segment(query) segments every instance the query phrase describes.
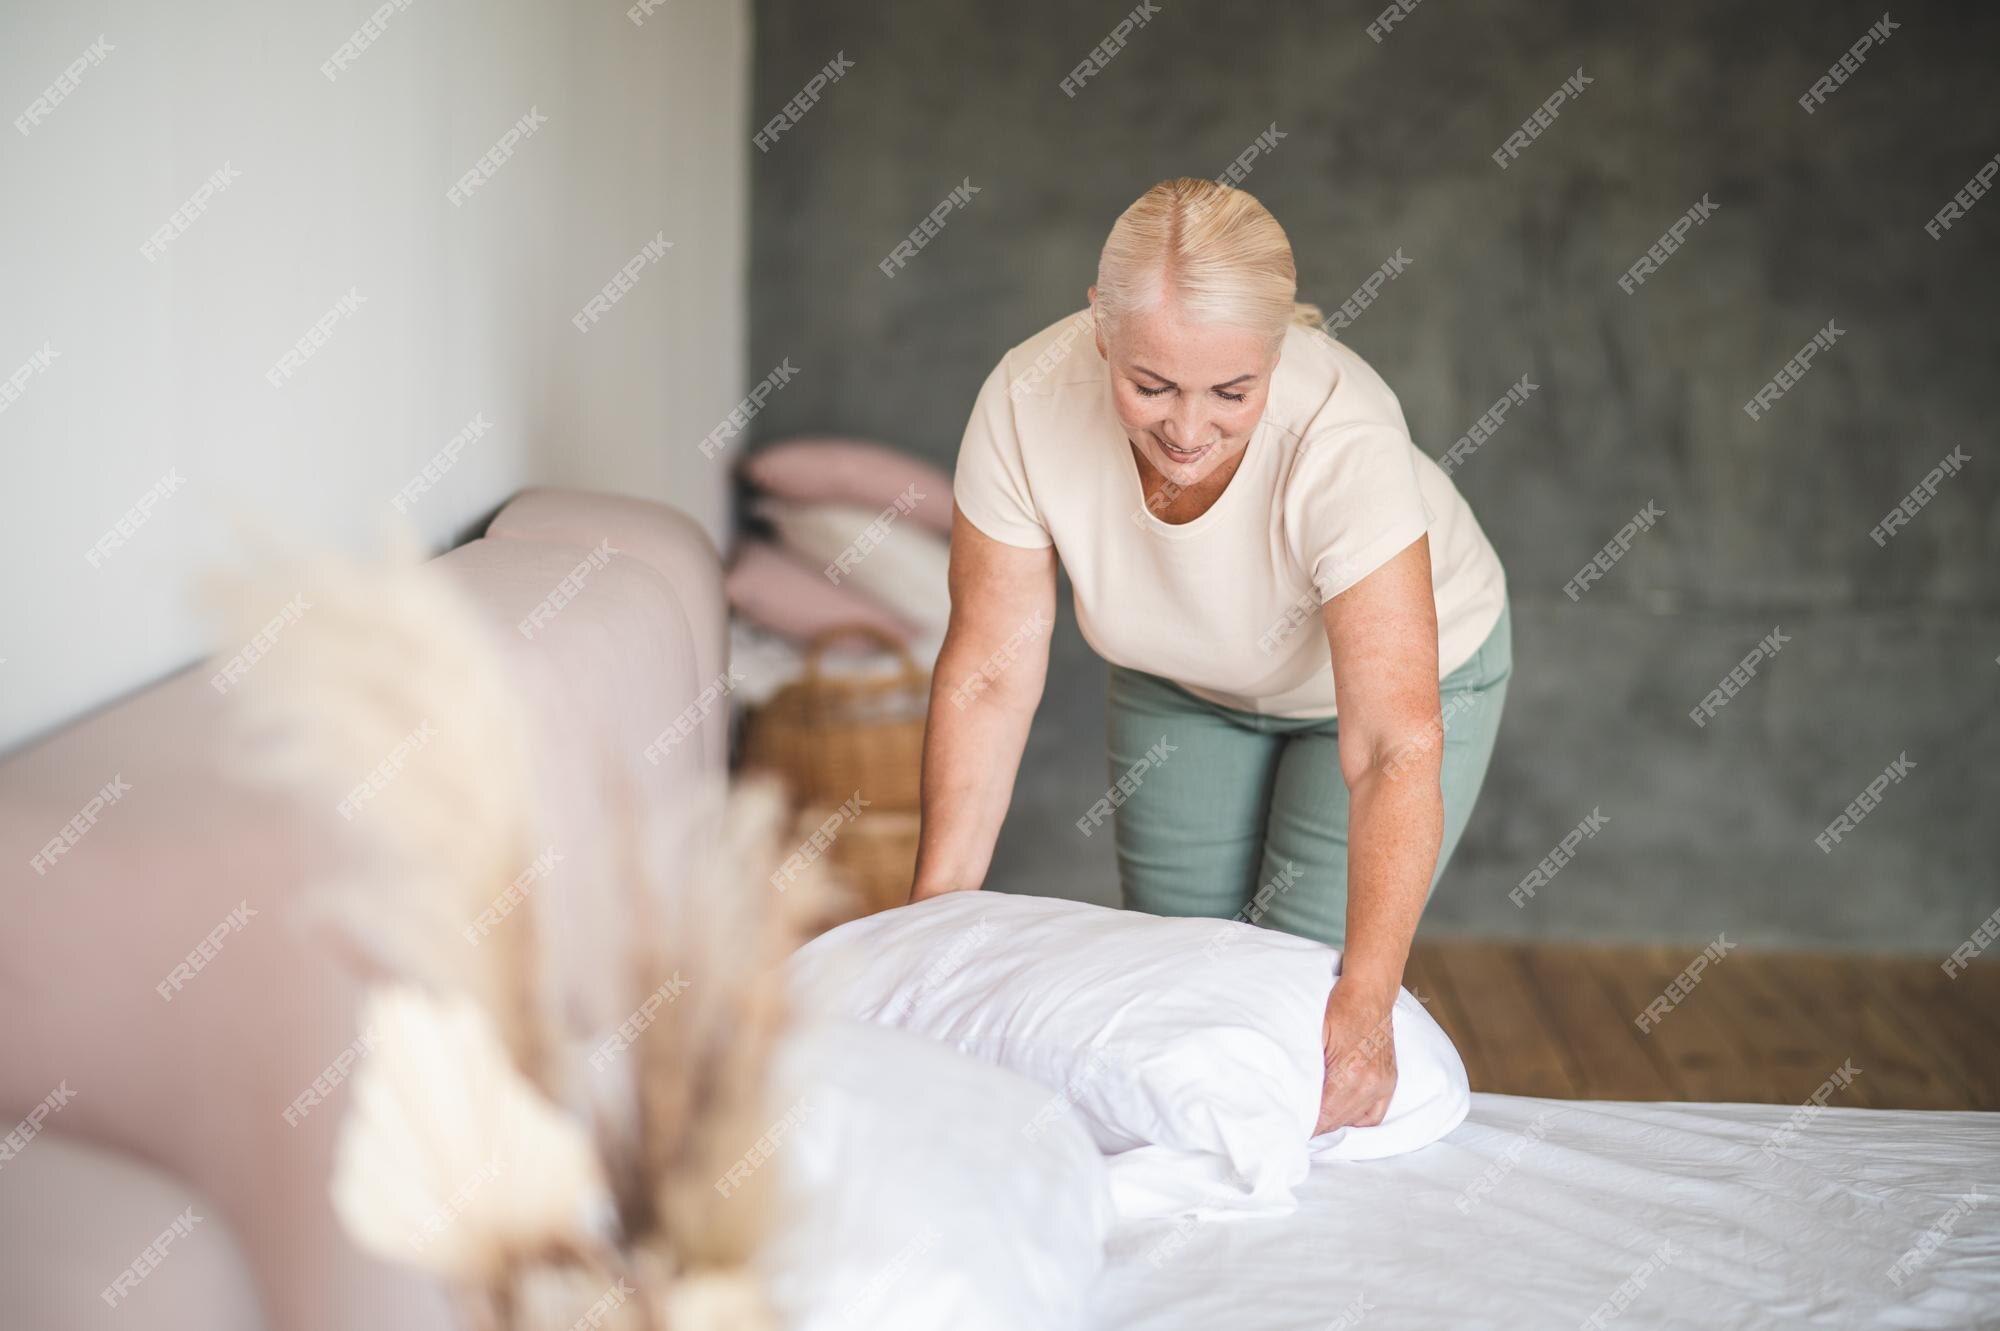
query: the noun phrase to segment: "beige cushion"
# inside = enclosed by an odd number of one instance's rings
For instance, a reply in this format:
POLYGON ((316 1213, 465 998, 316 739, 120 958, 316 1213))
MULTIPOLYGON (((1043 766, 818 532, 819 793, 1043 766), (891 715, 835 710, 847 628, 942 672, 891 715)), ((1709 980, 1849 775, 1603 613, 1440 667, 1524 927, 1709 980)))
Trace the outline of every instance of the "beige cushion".
POLYGON ((838 504, 799 504, 765 498, 758 505, 758 512, 773 524, 785 546, 822 575, 829 566, 837 570, 837 585, 862 593, 920 630, 942 630, 949 617, 949 546, 945 538, 890 508, 885 510, 838 504))

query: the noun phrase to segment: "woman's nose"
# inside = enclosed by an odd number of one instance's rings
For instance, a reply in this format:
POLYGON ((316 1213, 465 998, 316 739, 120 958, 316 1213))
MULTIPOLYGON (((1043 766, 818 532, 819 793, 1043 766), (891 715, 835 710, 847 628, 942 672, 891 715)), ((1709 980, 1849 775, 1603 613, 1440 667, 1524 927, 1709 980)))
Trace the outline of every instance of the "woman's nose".
POLYGON ((1177 447, 1191 447, 1199 444, 1203 423, 1196 405, 1183 398, 1168 411, 1168 439, 1177 447))

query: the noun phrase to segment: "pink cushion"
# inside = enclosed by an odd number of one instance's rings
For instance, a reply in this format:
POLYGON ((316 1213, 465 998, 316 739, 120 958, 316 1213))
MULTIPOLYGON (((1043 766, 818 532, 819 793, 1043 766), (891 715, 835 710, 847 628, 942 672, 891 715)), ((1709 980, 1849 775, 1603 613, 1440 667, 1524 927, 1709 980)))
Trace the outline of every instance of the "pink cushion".
MULTIPOLYGON (((696 676, 691 687, 673 678, 661 682, 692 699, 704 683, 715 680, 728 665, 727 610, 722 587, 722 561, 708 535, 692 517, 667 505, 632 497, 539 487, 523 491, 496 515, 487 529, 487 537, 528 540, 592 549, 607 539, 612 548, 669 582, 684 615, 696 676)), ((720 771, 729 751, 729 708, 714 707, 702 719, 699 732, 704 760, 720 771)), ((664 663, 649 659, 643 668, 657 673, 664 663)))
MULTIPOLYGON (((725 588, 731 606, 747 620, 804 642, 823 630, 837 626, 858 623, 876 627, 906 642, 913 631, 890 611, 850 587, 833 584, 819 572, 765 541, 747 540, 741 544, 737 558, 725 577, 725 588)), ((872 649, 873 644, 858 635, 842 639, 829 649, 842 652, 872 649)))
POLYGON ((743 467, 754 485, 770 495, 801 502, 836 502, 876 509, 887 508, 914 485, 918 497, 910 513, 921 525, 949 535, 953 509, 950 477, 927 461, 883 444, 852 438, 806 436, 785 440, 756 450, 747 457, 743 467))

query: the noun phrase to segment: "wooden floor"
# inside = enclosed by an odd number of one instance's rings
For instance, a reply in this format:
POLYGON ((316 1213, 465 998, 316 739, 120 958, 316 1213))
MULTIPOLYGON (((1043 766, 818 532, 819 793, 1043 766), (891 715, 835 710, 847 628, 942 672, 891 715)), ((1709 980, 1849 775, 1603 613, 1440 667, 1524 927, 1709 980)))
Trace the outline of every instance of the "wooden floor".
POLYGON ((1884 1108, 2000 1110, 2000 963, 1980 961, 1950 979, 1936 959, 1753 951, 1735 946, 1704 970, 1691 992, 1644 1033, 1634 1021, 1694 959, 1700 948, 1418 941, 1404 981, 1452 1036, 1464 1058, 1474 1090, 1563 1098, 1803 1103, 1848 1059, 1859 1074, 1827 1101, 1828 1105, 1884 1108))

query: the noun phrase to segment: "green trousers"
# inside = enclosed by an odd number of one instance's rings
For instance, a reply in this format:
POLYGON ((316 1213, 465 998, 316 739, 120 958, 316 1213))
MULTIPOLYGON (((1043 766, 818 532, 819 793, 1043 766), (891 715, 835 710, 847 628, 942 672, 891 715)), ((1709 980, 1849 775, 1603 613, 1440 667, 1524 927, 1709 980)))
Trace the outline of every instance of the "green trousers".
MULTIPOLYGON (((1110 671, 1107 749, 1113 788, 1129 791, 1114 813, 1115 839, 1124 906, 1165 916, 1237 917, 1341 947, 1346 928, 1349 798, 1338 757, 1338 718, 1294 719, 1261 716, 1208 702, 1159 676, 1115 666, 1110 671)), ((1510 614, 1506 609, 1474 657, 1439 682, 1444 741, 1441 776, 1445 826, 1431 891, 1460 839, 1484 778, 1497 733, 1512 663, 1510 614)))

